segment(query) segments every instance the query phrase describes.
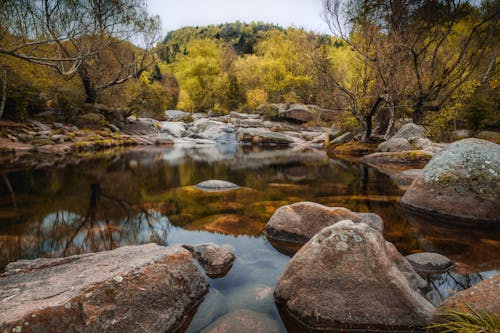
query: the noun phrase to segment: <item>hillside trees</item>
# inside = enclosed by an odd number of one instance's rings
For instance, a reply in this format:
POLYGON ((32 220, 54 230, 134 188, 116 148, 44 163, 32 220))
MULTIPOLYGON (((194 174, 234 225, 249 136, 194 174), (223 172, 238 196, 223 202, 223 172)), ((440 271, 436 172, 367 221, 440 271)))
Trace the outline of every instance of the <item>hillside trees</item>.
POLYGON ((100 92, 114 86, 122 84, 133 78, 138 78, 155 60, 152 48, 159 36, 160 28, 159 18, 148 14, 139 0, 118 0, 114 1, 96 0, 83 1, 75 0, 3 0, 0 11, 1 23, 0 30, 0 55, 13 57, 35 64, 52 68, 60 75, 66 78, 78 77, 83 87, 86 102, 94 104, 100 92), (130 41, 140 43, 143 48, 136 48, 130 41))
POLYGON ((383 94, 371 93, 371 99, 375 100, 383 96, 384 102, 379 106, 388 105, 393 110, 399 106, 412 116, 414 123, 423 124, 427 114, 433 110, 438 117, 461 106, 477 85, 481 78, 488 77, 495 59, 497 44, 494 40, 494 34, 498 26, 499 10, 497 2, 483 4, 480 8, 472 6, 468 1, 431 1, 409 0, 388 1, 336 0, 324 0, 325 18, 334 34, 339 37, 361 57, 365 66, 369 67, 374 71, 377 83, 373 86, 379 86, 383 94))

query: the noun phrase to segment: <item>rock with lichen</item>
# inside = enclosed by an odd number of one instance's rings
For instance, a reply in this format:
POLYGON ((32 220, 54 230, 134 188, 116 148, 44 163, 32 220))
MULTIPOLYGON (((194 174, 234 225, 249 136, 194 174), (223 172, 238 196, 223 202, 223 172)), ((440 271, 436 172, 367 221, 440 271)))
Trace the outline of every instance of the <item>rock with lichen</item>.
POLYGON ((164 247, 152 243, 140 246, 125 246, 114 250, 53 259, 22 260, 9 264, 0 278, 0 331, 16 332, 20 326, 22 331, 37 332, 109 332, 142 331, 154 332, 173 331, 187 318, 187 314, 202 300, 208 289, 203 276, 194 263, 190 252, 178 246, 164 247))
POLYGON ((341 221, 320 231, 295 254, 286 267, 278 283, 274 293, 277 303, 294 318, 307 327, 320 330, 336 329, 381 330, 405 330, 422 329, 428 324, 435 309, 433 305, 422 295, 421 291, 427 283, 416 273, 411 265, 397 250, 394 246, 383 238, 382 234, 366 224, 349 221, 341 221))
POLYGON ((468 221, 485 222, 500 222, 500 146, 494 143, 478 139, 465 139, 453 143, 446 149, 434 156, 424 169, 422 175, 416 179, 402 198, 400 203, 409 208, 428 213, 457 218, 468 221))

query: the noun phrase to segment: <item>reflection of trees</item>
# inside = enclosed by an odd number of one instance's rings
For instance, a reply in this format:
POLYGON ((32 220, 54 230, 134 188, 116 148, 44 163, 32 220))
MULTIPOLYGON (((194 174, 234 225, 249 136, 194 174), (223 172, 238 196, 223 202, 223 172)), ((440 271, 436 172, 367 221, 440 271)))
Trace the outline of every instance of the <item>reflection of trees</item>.
MULTIPOLYGON (((124 199, 115 197, 104 192, 99 183, 91 183, 90 188, 90 193, 87 203, 83 210, 78 201, 73 204, 72 210, 59 210, 33 222, 19 235, 0 238, 0 247, 4 260, 9 259, 40 257, 56 257, 88 252, 95 252, 113 249, 124 245, 154 242, 165 245, 170 224, 168 219, 153 210, 147 210, 142 204, 136 205, 131 203, 124 199), (79 209, 85 213, 78 214, 79 209)), ((0 268, 8 262, 1 261, 0 268)))
POLYGON ((449 272, 442 274, 431 275, 427 277, 427 281, 432 289, 427 295, 428 299, 435 305, 438 306, 447 298, 458 292, 471 287, 493 274, 495 271, 490 272, 467 274, 462 275, 454 272, 449 272))

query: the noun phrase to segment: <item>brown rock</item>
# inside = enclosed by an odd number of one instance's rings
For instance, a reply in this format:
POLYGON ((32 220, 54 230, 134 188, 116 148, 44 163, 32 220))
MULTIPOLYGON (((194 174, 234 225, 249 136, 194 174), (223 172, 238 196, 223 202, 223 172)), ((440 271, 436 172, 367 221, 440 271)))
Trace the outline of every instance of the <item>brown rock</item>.
POLYGON ((231 332, 246 333, 276 333, 280 332, 279 326, 275 321, 260 313, 249 310, 237 310, 221 317, 208 327, 201 332, 206 333, 227 333, 231 332))
POLYGON ((416 168, 422 167, 434 156, 430 153, 422 150, 409 150, 411 151, 395 152, 378 152, 363 156, 361 160, 369 164, 382 165, 389 165, 393 164, 408 165, 412 166, 416 168))
POLYGON ((497 274, 480 282, 476 285, 472 287, 459 292, 445 300, 445 301, 437 310, 433 318, 433 322, 440 322, 444 320, 446 316, 446 310, 456 310, 466 312, 470 312, 472 307, 475 311, 486 312, 495 315, 500 315, 500 274, 497 274))
POLYGON ((340 155, 357 156, 361 156, 372 153, 374 152, 376 147, 372 144, 369 144, 357 142, 350 142, 337 146, 333 145, 328 151, 328 155, 340 155))
POLYGON ((139 246, 125 246, 115 250, 54 259, 21 260, 8 265, 5 273, 0 276, 0 331, 20 331, 19 326, 31 332, 83 332, 168 331, 173 330, 183 322, 187 313, 197 305, 209 288, 193 262, 191 253, 180 247, 164 247, 153 244, 139 246))
POLYGON ((355 223, 351 221, 342 221, 323 229, 298 251, 288 264, 278 283, 274 293, 276 301, 289 313, 303 324, 313 329, 340 329, 344 328, 366 330, 372 329, 395 330, 421 329, 427 325, 434 311, 434 306, 425 299, 419 291, 427 284, 414 270, 410 264, 396 249, 393 244, 385 241, 381 233, 363 223, 355 223))
POLYGON ((266 225, 265 233, 270 238, 281 241, 300 243, 305 243, 318 232, 325 227, 336 223, 343 220, 351 220, 358 223, 363 222, 368 224, 382 232, 383 230, 383 220, 375 214, 358 214, 342 207, 328 207, 317 203, 309 202, 300 202, 289 205, 283 206, 277 209, 266 225))
POLYGON ((285 119, 294 121, 299 122, 306 122, 312 120, 313 116, 313 114, 308 106, 299 104, 292 104, 289 109, 286 110, 279 113, 280 117, 285 119))
POLYGON ((209 277, 216 278, 224 276, 230 269, 236 257, 232 252, 222 247, 212 243, 205 244, 191 245, 184 244, 183 247, 191 252, 197 259, 200 264, 204 269, 209 277))

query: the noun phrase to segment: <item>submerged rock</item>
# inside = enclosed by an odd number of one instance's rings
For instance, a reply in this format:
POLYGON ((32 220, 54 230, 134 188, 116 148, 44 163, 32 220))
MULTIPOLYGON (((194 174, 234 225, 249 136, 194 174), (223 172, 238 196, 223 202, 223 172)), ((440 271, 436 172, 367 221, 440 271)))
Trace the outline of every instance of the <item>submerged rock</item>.
POLYGON ((452 261, 448 258, 440 254, 436 253, 427 252, 423 252, 406 256, 406 258, 417 272, 424 275, 431 274, 436 274, 445 273, 449 271, 454 265, 452 261))
POLYGON ((351 221, 341 221, 320 231, 295 254, 288 264, 278 283, 274 293, 276 300, 285 310, 302 323, 311 328, 318 329, 340 329, 345 328, 365 330, 372 329, 398 330, 423 328, 427 325, 434 311, 434 306, 422 296, 421 290, 427 283, 416 273, 410 264, 397 250, 392 243, 386 242, 381 233, 363 223, 355 223, 351 221))
POLYGON ((231 190, 239 188, 239 186, 233 183, 227 181, 219 180, 208 180, 197 184, 196 187, 199 189, 206 191, 213 191, 211 192, 224 191, 231 190))
POLYGON ((208 327, 201 332, 204 333, 226 333, 230 332, 247 333, 278 333, 280 330, 278 323, 265 315, 264 314, 249 310, 237 310, 221 317, 208 327))
POLYGON ((462 220, 482 222, 499 222, 500 202, 497 198, 500 198, 500 145, 479 139, 465 139, 453 143, 445 150, 435 156, 426 166, 423 171, 422 176, 416 179, 401 199, 401 203, 406 207, 429 213, 462 219, 462 220))
POLYGON ((178 246, 164 247, 153 244, 138 246, 126 246, 110 251, 78 255, 55 259, 21 260, 8 265, 5 273, 0 276, 0 330, 16 332, 18 326, 33 332, 93 332, 156 331, 171 331, 183 323, 187 314, 206 294, 208 287, 201 273, 194 264, 190 252, 178 246))
POLYGON ((216 278, 224 276, 231 268, 236 256, 230 251, 222 247, 212 243, 205 244, 191 245, 184 244, 183 247, 191 252, 197 259, 200 264, 204 269, 209 277, 216 278))
POLYGON ((318 232, 325 227, 336 223, 343 220, 351 220, 358 223, 365 223, 371 226, 378 231, 383 232, 383 221, 378 215, 370 213, 355 213, 343 207, 330 207, 311 202, 300 202, 278 208, 267 223, 265 231, 267 236, 275 240, 300 243, 305 243, 318 232))

